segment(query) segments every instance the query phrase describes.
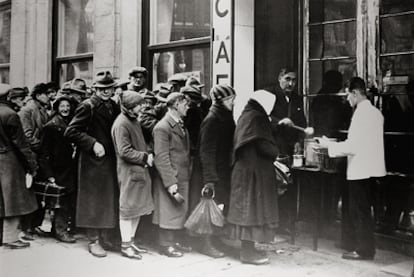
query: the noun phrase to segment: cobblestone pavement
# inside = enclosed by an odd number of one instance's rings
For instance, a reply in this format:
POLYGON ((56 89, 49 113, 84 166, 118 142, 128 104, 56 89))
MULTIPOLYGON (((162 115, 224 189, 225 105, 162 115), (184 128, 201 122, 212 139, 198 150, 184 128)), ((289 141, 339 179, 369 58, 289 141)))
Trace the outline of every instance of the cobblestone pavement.
POLYGON ((171 277, 178 276, 239 276, 281 276, 285 277, 296 276, 338 277, 345 276, 379 277, 386 276, 408 276, 412 266, 412 258, 391 252, 378 250, 377 255, 374 261, 348 261, 341 259, 341 250, 334 247, 334 241, 320 239, 319 251, 312 251, 312 241, 310 236, 302 234, 297 239, 296 245, 292 245, 283 240, 268 247, 270 251, 271 264, 263 266, 246 265, 239 262, 236 256, 219 259, 213 259, 195 252, 187 254, 182 258, 169 258, 158 254, 156 250, 151 249, 150 253, 144 255, 142 260, 130 260, 114 252, 109 252, 107 258, 96 258, 90 255, 87 250, 87 241, 82 237, 77 244, 66 244, 58 242, 51 238, 37 238, 32 244, 30 248, 19 250, 10 250, 0 247, 0 277, 43 276, 63 277, 70 276, 97 276, 101 277, 128 276, 167 276, 171 277))

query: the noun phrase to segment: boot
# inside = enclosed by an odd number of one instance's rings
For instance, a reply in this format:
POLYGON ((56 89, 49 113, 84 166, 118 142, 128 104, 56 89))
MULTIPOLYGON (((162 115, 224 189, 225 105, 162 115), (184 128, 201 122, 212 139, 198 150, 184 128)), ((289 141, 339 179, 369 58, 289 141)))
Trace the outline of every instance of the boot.
POLYGON ((241 246, 242 248, 240 254, 240 260, 244 263, 248 264, 259 265, 268 264, 269 262, 269 258, 261 252, 257 251, 254 246, 254 242, 250 241, 244 241, 243 239, 241 246))
POLYGON ((214 258, 221 258, 225 256, 225 254, 214 247, 212 243, 211 238, 212 237, 208 236, 204 238, 202 242, 202 245, 199 251, 200 253, 214 258))
POLYGON ((98 257, 105 257, 107 256, 107 252, 103 249, 99 242, 100 241, 93 241, 89 243, 88 248, 89 251, 93 256, 98 257))

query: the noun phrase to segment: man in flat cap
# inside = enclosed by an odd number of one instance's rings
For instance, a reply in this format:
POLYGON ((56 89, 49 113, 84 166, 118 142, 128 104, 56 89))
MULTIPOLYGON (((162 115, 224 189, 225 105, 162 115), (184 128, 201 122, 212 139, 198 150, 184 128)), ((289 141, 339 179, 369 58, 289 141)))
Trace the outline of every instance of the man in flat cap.
POLYGON ((102 71, 97 73, 93 86, 96 92, 88 99, 82 102, 78 107, 72 120, 69 124, 64 135, 77 146, 79 152, 78 193, 76 212, 76 227, 86 228, 89 241, 89 252, 96 257, 103 257, 107 255, 104 248, 109 246, 108 236, 116 226, 118 205, 118 188, 116 172, 116 159, 115 152, 111 137, 111 128, 113 123, 120 111, 119 106, 110 98, 113 96, 116 83, 109 71, 102 71))
POLYGON ((141 94, 146 92, 150 90, 146 89, 148 72, 146 68, 137 66, 138 67, 133 67, 129 72, 129 80, 130 82, 128 86, 128 90, 136 91, 137 92, 141 94))
POLYGON ((22 126, 19 118, 17 112, 24 104, 24 100, 27 94, 26 90, 22 88, 16 88, 10 89, 10 86, 6 84, 0 84, 0 147, 3 151, 0 151, 0 218, 3 222, 3 238, 2 242, 5 247, 12 249, 17 249, 29 247, 30 243, 19 240, 18 235, 19 234, 18 227, 21 216, 34 212, 37 208, 36 198, 33 192, 27 189, 27 185, 30 185, 31 176, 36 175, 37 166, 36 159, 24 134, 22 126))

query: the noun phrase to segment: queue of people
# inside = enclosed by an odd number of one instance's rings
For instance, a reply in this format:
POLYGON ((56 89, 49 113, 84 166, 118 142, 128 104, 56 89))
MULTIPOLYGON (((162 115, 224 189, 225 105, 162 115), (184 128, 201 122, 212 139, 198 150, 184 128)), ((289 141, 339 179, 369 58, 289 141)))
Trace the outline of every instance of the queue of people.
MULTIPOLYGON (((3 220, 3 245, 13 249, 28 247, 36 235, 45 235, 41 228, 45 210, 42 201, 29 188, 33 181, 45 181, 65 187, 67 192, 53 218, 51 233, 57 239, 66 243, 75 243, 74 231, 83 229, 88 239, 88 251, 95 257, 105 257, 108 250, 114 250, 131 259, 141 259, 146 252, 145 242, 135 237, 142 217, 152 214, 152 223, 158 227, 158 243, 160 253, 169 257, 181 257, 195 248, 201 253, 216 258, 225 256, 214 236, 209 235, 195 240, 184 231, 185 220, 200 200, 200 191, 206 189, 214 192, 216 203, 222 205, 226 223, 220 235, 241 241, 240 261, 258 265, 269 263, 268 253, 255 249, 255 242, 271 242, 276 233, 289 233, 291 195, 278 196, 276 176, 273 161, 282 157, 287 164, 294 151, 300 151, 305 136, 313 134, 313 129, 306 126, 302 98, 296 93, 296 72, 286 67, 280 71, 277 87, 253 92, 235 122, 233 111, 236 92, 230 85, 216 85, 211 88, 209 98, 201 92, 202 84, 192 76, 183 82, 181 75, 165 84, 160 84, 151 92, 146 86, 148 71, 141 66, 130 69, 128 82, 117 83, 109 71, 97 72, 91 91, 87 91, 85 80, 77 78, 64 84, 59 92, 54 84, 39 84, 34 87, 27 102, 27 89, 10 87, 4 84, 0 85, 0 182, 2 191, 0 216, 3 220), (303 128, 304 132, 298 131, 295 125, 303 128), (24 232, 18 237, 18 228, 24 232)), ((352 202, 352 213, 359 221, 355 222, 356 241, 369 243, 366 252, 354 247, 345 258, 373 258, 372 245, 366 211, 358 213, 359 202, 352 202), (357 228, 363 222, 365 227, 357 228)), ((368 142, 354 135, 355 125, 351 125, 349 142, 340 148, 322 139, 321 146, 329 148, 330 155, 356 155, 348 145, 362 147, 368 142)), ((362 165, 352 165, 349 157, 348 179, 351 185, 358 183, 361 188, 352 192, 356 198, 367 184, 366 178, 381 176, 383 169, 381 164, 369 174, 353 177, 362 165)), ((350 87, 351 93, 361 92, 365 87, 355 80, 350 87)), ((353 107, 364 103, 363 93, 350 102, 353 107)), ((383 152, 378 152, 378 164, 383 160, 383 152)), ((378 132, 379 136, 381 121, 378 117, 378 132)))

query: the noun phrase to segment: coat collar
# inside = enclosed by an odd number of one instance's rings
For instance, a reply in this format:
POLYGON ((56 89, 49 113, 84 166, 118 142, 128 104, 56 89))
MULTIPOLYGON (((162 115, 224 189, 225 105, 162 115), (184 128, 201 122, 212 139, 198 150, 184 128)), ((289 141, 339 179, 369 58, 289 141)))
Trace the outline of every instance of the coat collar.
POLYGON ((166 116, 165 114, 165 119, 172 129, 173 131, 181 137, 186 137, 186 136, 188 132, 185 128, 185 132, 186 134, 183 133, 180 126, 179 126, 177 121, 176 118, 173 117, 170 112, 167 112, 166 116))

